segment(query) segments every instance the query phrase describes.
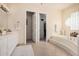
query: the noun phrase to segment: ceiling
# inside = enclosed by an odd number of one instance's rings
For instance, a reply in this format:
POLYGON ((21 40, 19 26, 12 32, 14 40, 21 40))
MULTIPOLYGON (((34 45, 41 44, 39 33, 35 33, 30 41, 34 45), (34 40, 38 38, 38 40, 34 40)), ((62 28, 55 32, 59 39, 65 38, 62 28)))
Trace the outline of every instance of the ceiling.
MULTIPOLYGON (((36 6, 40 6, 38 5, 43 6, 44 6, 48 8, 54 8, 52 9, 62 10, 73 5, 74 4, 76 3, 21 3, 23 4, 19 3, 17 3, 15 4, 27 5, 28 4, 34 6, 32 5, 36 6)), ((8 2, 9 6, 11 4, 13 4, 15 3, 10 3, 10 4, 8 2)))
POLYGON ((72 3, 43 3, 40 5, 45 5, 51 7, 55 9, 62 10, 74 4, 72 3))

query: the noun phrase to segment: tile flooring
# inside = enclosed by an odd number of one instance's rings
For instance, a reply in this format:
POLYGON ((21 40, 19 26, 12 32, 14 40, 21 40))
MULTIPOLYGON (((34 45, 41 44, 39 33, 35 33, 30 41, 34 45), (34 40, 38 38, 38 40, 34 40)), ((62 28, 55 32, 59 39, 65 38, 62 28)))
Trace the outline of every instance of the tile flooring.
POLYGON ((26 45, 24 45, 16 47, 16 48, 13 53, 12 55, 17 56, 15 55, 20 56, 22 56, 20 55, 25 56, 29 56, 27 55, 31 56, 35 55, 33 56, 70 56, 70 54, 69 54, 64 50, 63 49, 58 47, 55 45, 49 43, 43 42, 42 42, 35 44, 36 43, 32 43, 30 47, 30 49, 26 47, 30 44, 26 45))
POLYGON ((32 44, 33 49, 35 57, 36 56, 69 56, 69 55, 66 51, 61 48, 60 48, 55 45, 49 43, 41 42, 37 44, 32 44))

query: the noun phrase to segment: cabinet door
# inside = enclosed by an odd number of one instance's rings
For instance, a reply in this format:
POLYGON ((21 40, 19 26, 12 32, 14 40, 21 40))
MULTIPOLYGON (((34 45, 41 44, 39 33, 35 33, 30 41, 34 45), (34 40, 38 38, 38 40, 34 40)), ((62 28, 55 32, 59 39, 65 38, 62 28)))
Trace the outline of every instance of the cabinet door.
POLYGON ((1 55, 1 36, 0 38, 0 57, 1 55))
POLYGON ((14 43, 15 45, 13 37, 11 38, 12 37, 8 37, 8 55, 11 55, 13 48, 14 43))
POLYGON ((6 56, 7 54, 7 39, 1 39, 0 42, 0 55, 2 56, 6 56))
POLYGON ((8 38, 8 45, 7 43, 8 47, 8 55, 11 55, 13 51, 17 44, 17 41, 16 36, 12 35, 9 35, 8 38))

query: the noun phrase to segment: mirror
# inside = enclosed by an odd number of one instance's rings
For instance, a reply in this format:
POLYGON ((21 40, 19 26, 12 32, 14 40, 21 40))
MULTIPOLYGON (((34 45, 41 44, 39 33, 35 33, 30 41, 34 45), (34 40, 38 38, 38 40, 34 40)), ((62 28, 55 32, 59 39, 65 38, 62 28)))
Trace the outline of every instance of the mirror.
POLYGON ((6 12, 4 12, 0 7, 0 32, 2 30, 3 32, 3 30, 8 28, 8 16, 6 12))

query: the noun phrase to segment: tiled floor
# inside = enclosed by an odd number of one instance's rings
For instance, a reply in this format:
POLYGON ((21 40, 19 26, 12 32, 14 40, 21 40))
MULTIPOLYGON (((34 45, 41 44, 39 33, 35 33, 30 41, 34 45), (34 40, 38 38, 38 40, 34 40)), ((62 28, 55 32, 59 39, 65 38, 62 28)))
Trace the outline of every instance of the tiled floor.
POLYGON ((19 56, 19 55, 22 55, 23 56, 33 55, 33 52, 35 56, 69 56, 69 54, 65 51, 64 50, 52 44, 49 43, 46 43, 46 42, 40 42, 41 43, 35 44, 35 43, 33 43, 31 44, 32 46, 30 47, 31 49, 27 48, 28 45, 22 45, 22 46, 19 46, 15 50, 12 55, 16 56, 15 55, 18 55, 19 56), (33 47, 33 49, 31 47, 33 47), (34 50, 32 51, 32 50, 34 50))
POLYGON ((34 51, 34 55, 37 56, 69 56, 69 54, 67 52, 60 48, 52 44, 43 42, 41 42, 37 44, 32 44, 33 49, 34 51))

